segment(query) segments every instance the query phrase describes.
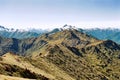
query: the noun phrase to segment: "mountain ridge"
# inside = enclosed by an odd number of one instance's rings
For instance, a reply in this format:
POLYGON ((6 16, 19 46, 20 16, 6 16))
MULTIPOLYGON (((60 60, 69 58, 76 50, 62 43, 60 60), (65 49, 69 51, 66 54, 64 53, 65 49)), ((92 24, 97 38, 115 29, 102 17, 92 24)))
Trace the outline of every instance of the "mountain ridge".
MULTIPOLYGON (((47 33, 35 38, 20 39, 22 40, 11 38, 0 38, 1 43, 0 44, 1 55, 5 56, 4 55, 8 52, 11 52, 18 55, 21 55, 20 61, 21 63, 26 62, 24 63, 28 64, 37 68, 37 69, 36 73, 40 69, 41 69, 48 73, 44 75, 44 76, 48 78, 51 78, 46 76, 45 75, 49 74, 53 76, 53 78, 60 80, 63 80, 63 76, 64 76, 64 80, 68 80, 68 78, 71 78, 71 80, 84 80, 88 79, 97 80, 119 80, 120 78, 120 71, 119 73, 120 68, 119 67, 120 63, 119 59, 120 53, 120 45, 110 40, 100 40, 92 36, 85 33, 79 31, 75 29, 66 29, 55 33, 49 34, 47 33), (59 74, 63 72, 64 73, 63 75, 59 74), (48 67, 52 66, 51 67, 51 68, 48 67), (53 73, 54 70, 54 75, 53 73), (55 67, 55 71, 54 69, 55 67)), ((8 55, 8 57, 13 56, 12 61, 8 60, 10 58, 7 58, 3 57, 4 61, 2 61, 3 63, 6 59, 6 61, 7 64, 11 63, 12 65, 16 65, 22 68, 18 62, 14 57, 14 55, 8 55), (10 62, 16 61, 16 64, 10 62)), ((29 71, 30 70, 32 69, 28 67, 29 71)), ((16 58, 19 59, 19 57, 16 58)), ((34 69, 31 70, 34 71, 34 69)), ((22 69, 23 70, 24 72, 24 69, 22 69)))

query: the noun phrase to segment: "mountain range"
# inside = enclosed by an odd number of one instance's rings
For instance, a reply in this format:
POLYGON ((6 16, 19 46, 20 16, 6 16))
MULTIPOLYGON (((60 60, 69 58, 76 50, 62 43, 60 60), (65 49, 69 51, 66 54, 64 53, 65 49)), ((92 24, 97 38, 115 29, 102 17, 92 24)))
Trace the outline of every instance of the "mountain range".
MULTIPOLYGON (((0 26, 0 36, 2 36, 8 38, 12 38, 23 39, 27 38, 38 37, 43 34, 47 34, 45 33, 50 34, 51 34, 61 31, 63 28, 56 28, 52 30, 48 30, 46 29, 47 30, 37 29, 30 29, 26 30, 16 29, 11 28, 11 29, 3 27, 4 26, 0 26)), ((107 40, 108 39, 113 41, 119 44, 120 44, 120 29, 118 29, 112 28, 114 29, 110 28, 102 29, 99 28, 87 29, 76 28, 78 31, 83 32, 97 38, 101 40, 107 40)), ((64 26, 67 27, 67 26, 70 27, 70 26, 73 27, 71 25, 67 25, 67 24, 63 26, 64 27, 64 26)))
POLYGON ((71 28, 63 29, 54 29, 53 31, 45 33, 37 37, 33 37, 24 39, 6 38, 1 36, 0 39, 0 56, 1 54, 0 61, 0 73, 2 77, 6 76, 8 80, 11 78, 13 78, 17 80, 18 76, 20 78, 28 79, 49 80, 120 80, 120 45, 115 42, 111 40, 101 40, 81 29, 76 29, 69 27, 71 28))
POLYGON ((11 28, 11 29, 3 27, 5 26, 0 26, 0 35, 7 38, 13 38, 22 39, 26 38, 37 37, 46 32, 48 32, 43 30, 39 29, 41 30, 33 29, 26 30, 22 29, 17 29, 11 28))
POLYGON ((115 41, 115 42, 120 44, 120 29, 118 29, 112 28, 114 29, 110 28, 104 29, 94 28, 96 29, 88 29, 84 30, 84 32, 93 36, 99 39, 104 40, 105 40, 109 39, 115 41))

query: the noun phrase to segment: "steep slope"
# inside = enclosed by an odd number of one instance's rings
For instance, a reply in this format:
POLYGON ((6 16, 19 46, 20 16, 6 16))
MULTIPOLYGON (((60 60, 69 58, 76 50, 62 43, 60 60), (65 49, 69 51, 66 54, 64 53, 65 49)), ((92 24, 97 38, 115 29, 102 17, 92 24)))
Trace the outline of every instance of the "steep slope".
POLYGON ((13 38, 11 39, 6 38, 2 37, 0 37, 0 55, 2 55, 8 52, 14 52, 15 53, 19 51, 18 44, 19 44, 19 40, 13 38))
POLYGON ((47 79, 53 79, 53 76, 49 74, 48 74, 42 70, 34 67, 34 66, 30 64, 30 62, 23 60, 25 59, 12 53, 7 53, 1 57, 1 62, 0 60, 2 71, 1 72, 2 74, 14 76, 27 78, 34 79, 38 78, 40 79, 44 78, 43 79, 49 80, 47 79), (7 69, 4 69, 5 68, 7 69))
POLYGON ((72 30, 66 30, 62 31, 52 34, 45 34, 37 38, 36 39, 33 44, 32 48, 28 50, 34 51, 35 49, 35 51, 40 50, 45 50, 42 48, 45 48, 56 45, 61 45, 65 47, 81 47, 79 48, 84 47, 89 44, 95 42, 99 41, 99 40, 95 38, 84 33, 78 31, 74 29, 72 30), (34 48, 34 50, 30 50, 33 49, 34 48))
POLYGON ((50 63, 47 62, 40 58, 38 60, 40 61, 32 60, 34 59, 25 58, 21 56, 18 56, 12 53, 7 53, 1 57, 0 58, 0 74, 11 76, 13 76, 13 78, 16 77, 20 77, 32 79, 45 80, 62 80, 60 79, 65 80, 76 80, 72 78, 67 74, 56 66, 54 64, 50 63))
POLYGON ((81 47, 83 47, 91 43, 99 41, 97 39, 90 36, 86 34, 80 32, 74 29, 75 30, 66 30, 52 34, 45 34, 35 39, 33 45, 32 43, 32 47, 26 51, 26 55, 28 55, 32 53, 33 51, 34 55, 34 56, 38 53, 40 52, 44 54, 42 55, 46 55, 44 51, 47 51, 44 49, 49 49, 50 47, 54 47, 54 45, 63 45, 61 46, 69 48, 72 47, 78 47, 76 46, 81 47))
MULTIPOLYGON (((35 42, 37 38, 31 38, 19 40, 20 39, 10 38, 5 38, 0 36, 0 55, 2 55, 8 52, 12 52, 19 55, 24 55, 27 50, 31 48, 34 44, 34 43, 35 42)), ((40 45, 43 43, 39 43, 40 45)), ((35 45, 39 45, 37 44, 35 44, 35 45)), ((31 51, 33 49, 32 47, 31 51)))

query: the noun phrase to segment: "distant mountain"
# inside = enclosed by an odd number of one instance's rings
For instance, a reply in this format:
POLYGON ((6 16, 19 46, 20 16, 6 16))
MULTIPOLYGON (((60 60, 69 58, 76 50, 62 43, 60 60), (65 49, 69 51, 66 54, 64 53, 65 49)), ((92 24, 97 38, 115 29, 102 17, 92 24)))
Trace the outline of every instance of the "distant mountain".
POLYGON ((2 26, 0 26, 0 36, 2 36, 8 38, 13 38, 22 39, 26 38, 37 37, 44 33, 48 32, 44 30, 40 30, 32 29, 28 30, 16 29, 12 29, 14 28, 10 29, 6 28, 2 26))
POLYGON ((45 30, 41 29, 38 29, 32 28, 27 30, 30 32, 37 33, 37 34, 41 34, 49 32, 51 30, 43 29, 45 30))
POLYGON ((115 34, 110 34, 110 35, 105 38, 108 39, 109 39, 114 41, 120 44, 120 31, 118 32, 113 33, 115 34))
POLYGON ((95 29, 82 29, 84 30, 80 29, 77 29, 81 31, 82 30, 82 31, 95 37, 102 40, 106 40, 109 39, 115 41, 115 42, 120 44, 120 38, 119 40, 120 34, 120 29, 113 29, 109 28, 105 29, 93 28, 95 29))

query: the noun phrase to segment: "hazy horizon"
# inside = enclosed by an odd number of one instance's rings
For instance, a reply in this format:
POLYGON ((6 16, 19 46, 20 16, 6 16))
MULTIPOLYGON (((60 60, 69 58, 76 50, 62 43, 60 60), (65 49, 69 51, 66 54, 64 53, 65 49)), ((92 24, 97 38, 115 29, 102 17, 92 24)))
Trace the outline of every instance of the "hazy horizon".
POLYGON ((76 26, 80 28, 96 28, 94 27, 103 28, 109 28, 107 27, 115 28, 119 28, 120 26, 120 0, 0 0, 0 7, 1 13, 0 18, 0 25, 10 28, 24 28, 22 29, 31 28, 39 28, 44 29, 57 28, 57 27, 59 28, 63 26, 65 24, 76 26))

